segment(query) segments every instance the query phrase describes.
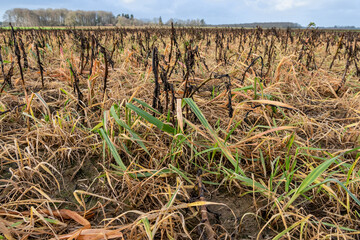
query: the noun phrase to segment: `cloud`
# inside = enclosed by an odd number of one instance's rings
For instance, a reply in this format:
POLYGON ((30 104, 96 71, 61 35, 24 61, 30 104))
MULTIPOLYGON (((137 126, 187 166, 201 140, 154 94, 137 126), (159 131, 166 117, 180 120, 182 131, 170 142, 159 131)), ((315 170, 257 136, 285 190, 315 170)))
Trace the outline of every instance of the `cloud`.
POLYGON ((322 7, 325 3, 334 2, 334 0, 319 0, 315 1, 311 0, 245 0, 245 4, 249 6, 253 7, 257 9, 261 9, 269 11, 286 11, 293 10, 301 8, 306 9, 312 9, 322 7))
POLYGON ((280 11, 284 11, 295 8, 299 7, 308 6, 310 3, 310 1, 306 0, 301 1, 291 0, 276 0, 274 5, 275 9, 280 11))

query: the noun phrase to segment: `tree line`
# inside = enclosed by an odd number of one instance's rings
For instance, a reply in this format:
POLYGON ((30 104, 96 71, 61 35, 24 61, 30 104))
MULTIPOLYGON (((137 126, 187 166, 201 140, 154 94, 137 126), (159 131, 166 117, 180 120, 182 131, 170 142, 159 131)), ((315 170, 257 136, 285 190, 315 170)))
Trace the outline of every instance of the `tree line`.
POLYGON ((300 24, 291 22, 254 22, 256 23, 251 23, 233 24, 227 24, 217 25, 215 26, 226 27, 234 27, 253 28, 257 27, 266 28, 302 28, 302 26, 300 24))
POLYGON ((11 23, 15 26, 20 27, 43 26, 99 26, 112 25, 116 24, 116 19, 112 12, 102 11, 88 11, 76 10, 76 11, 65 9, 40 9, 32 10, 24 8, 15 8, 6 11, 3 17, 4 25, 7 23, 11 23))
POLYGON ((166 25, 171 25, 172 22, 175 26, 205 26, 206 24, 204 19, 190 19, 184 20, 178 19, 174 19, 170 18, 166 23, 166 25))
POLYGON ((15 8, 6 11, 3 17, 3 25, 6 26, 10 23, 14 26, 19 27, 48 26, 116 26, 133 26, 156 25, 171 25, 172 22, 176 26, 205 26, 205 19, 189 19, 187 20, 173 19, 163 22, 161 17, 150 20, 146 19, 136 19, 133 14, 123 13, 116 16, 111 12, 103 11, 90 11, 76 10, 76 11, 65 9, 51 9, 53 8, 31 10, 26 8, 15 8))

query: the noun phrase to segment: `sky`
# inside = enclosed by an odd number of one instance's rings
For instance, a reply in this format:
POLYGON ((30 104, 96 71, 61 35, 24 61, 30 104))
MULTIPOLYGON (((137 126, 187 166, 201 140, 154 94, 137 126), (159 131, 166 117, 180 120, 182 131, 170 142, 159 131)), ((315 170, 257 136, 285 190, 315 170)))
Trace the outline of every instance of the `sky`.
POLYGON ((164 23, 170 18, 187 19, 204 19, 207 24, 224 24, 241 23, 264 22, 294 22, 306 26, 312 21, 318 26, 328 27, 337 25, 340 26, 353 26, 360 27, 360 0, 13 0, 11 1, 1 1, 0 6, 0 20, 7 9, 18 8, 27 8, 31 9, 46 8, 65 8, 75 10, 100 10, 111 11, 115 15, 123 13, 134 14, 135 18, 146 19, 151 19, 161 16, 164 23))

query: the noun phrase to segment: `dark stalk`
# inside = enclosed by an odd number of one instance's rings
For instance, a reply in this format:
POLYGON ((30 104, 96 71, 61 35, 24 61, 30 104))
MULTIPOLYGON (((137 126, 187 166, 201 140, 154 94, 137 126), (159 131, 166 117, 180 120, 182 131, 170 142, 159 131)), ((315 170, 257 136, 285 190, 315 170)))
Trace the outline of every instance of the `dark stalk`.
POLYGON ((42 87, 44 88, 44 84, 43 71, 43 66, 40 59, 40 55, 38 47, 39 44, 37 42, 35 45, 36 49, 37 59, 37 61, 41 76, 42 87))
MULTIPOLYGON (((4 85, 5 83, 5 74, 4 70, 3 61, 2 57, 1 50, 2 49, 0 45, 0 62, 2 73, 4 80, 4 85)), ((10 85, 11 87, 11 83, 10 81, 10 85)))
POLYGON ((74 93, 77 94, 78 100, 77 109, 80 110, 84 104, 82 100, 83 99, 83 95, 79 87, 79 80, 77 76, 76 70, 74 69, 73 68, 71 64, 70 63, 70 69, 71 75, 72 75, 74 80, 73 81, 74 93))
POLYGON ((89 61, 90 51, 90 45, 88 39, 86 39, 86 51, 85 62, 83 66, 83 69, 85 69, 89 61))
POLYGON ((95 57, 95 39, 94 34, 91 39, 91 58, 90 67, 90 71, 89 76, 93 75, 92 74, 92 70, 95 57))
POLYGON ((22 82, 25 93, 26 96, 27 94, 25 88, 25 83, 24 79, 23 72, 21 64, 21 60, 20 51, 17 43, 16 40, 15 32, 12 25, 11 26, 11 22, 10 24, 12 37, 13 39, 14 46, 15 52, 16 57, 17 55, 17 61, 19 68, 22 82))
POLYGON ((2 87, 0 91, 0 95, 2 93, 5 87, 6 83, 11 87, 11 79, 13 75, 14 63, 15 62, 11 62, 11 65, 9 70, 7 74, 5 75, 4 73, 4 82, 2 87))
POLYGON ((344 34, 343 34, 340 39, 338 43, 336 52, 334 56, 330 65, 329 70, 331 70, 335 60, 338 55, 340 48, 342 44, 342 41, 344 37, 344 34))
POLYGON ((80 74, 81 76, 83 71, 84 65, 84 59, 85 53, 84 55, 85 49, 85 41, 83 36, 81 33, 80 38, 80 45, 81 49, 80 58, 80 74))
POLYGON ((158 56, 158 50, 155 46, 153 50, 152 63, 152 67, 154 75, 155 83, 154 94, 152 107, 159 110, 162 114, 162 109, 159 96, 160 96, 160 88, 158 76, 158 65, 159 61, 158 56))
POLYGON ((350 46, 348 50, 348 55, 347 57, 345 69, 343 74, 341 82, 336 91, 336 94, 338 94, 338 93, 343 86, 345 85, 346 81, 346 75, 348 71, 351 61, 352 53, 352 49, 350 46))
POLYGON ((103 88, 104 96, 106 91, 107 85, 108 69, 108 62, 106 50, 103 46, 99 45, 100 49, 100 51, 103 55, 104 56, 105 70, 103 82, 104 83, 103 88))
POLYGON ((168 109, 169 99, 169 93, 170 87, 167 79, 167 75, 165 69, 164 70, 162 66, 160 66, 162 71, 160 75, 161 80, 162 80, 164 86, 165 98, 165 113, 166 113, 168 109))
POLYGON ((261 61, 261 66, 262 64, 260 76, 260 81, 262 81, 263 73, 263 66, 264 66, 263 62, 263 58, 260 56, 258 56, 258 57, 254 59, 246 69, 243 74, 243 76, 241 82, 243 84, 244 84, 245 76, 248 71, 257 61, 259 58, 261 61))
POLYGON ((20 47, 22 52, 23 57, 24 67, 26 69, 28 68, 28 64, 27 55, 25 49, 24 44, 21 38, 19 38, 20 47))
POLYGON ((233 117, 233 113, 234 111, 232 107, 232 101, 231 84, 231 79, 229 75, 227 74, 223 74, 225 75, 214 75, 214 78, 218 79, 227 78, 228 80, 227 84, 226 82, 226 86, 228 97, 228 101, 227 108, 228 106, 229 117, 231 118, 233 117))

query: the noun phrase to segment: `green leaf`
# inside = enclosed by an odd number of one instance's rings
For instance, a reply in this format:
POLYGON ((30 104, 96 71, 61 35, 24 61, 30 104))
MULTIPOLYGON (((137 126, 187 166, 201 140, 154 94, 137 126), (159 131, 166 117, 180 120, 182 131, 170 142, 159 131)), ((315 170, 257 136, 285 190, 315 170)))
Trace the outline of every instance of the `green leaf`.
POLYGON ((142 217, 141 221, 144 225, 145 231, 149 239, 150 240, 154 239, 153 238, 151 230, 151 227, 149 221, 147 217, 143 218, 142 217))
POLYGON ((201 111, 193 100, 189 98, 185 98, 184 100, 190 107, 202 124, 208 131, 211 136, 217 143, 219 147, 223 153, 227 158, 233 165, 235 168, 238 167, 237 161, 236 161, 231 152, 225 145, 223 141, 219 138, 208 122, 204 115, 203 115, 201 111))
POLYGON ((322 222, 316 221, 310 221, 317 224, 319 224, 320 223, 326 226, 331 227, 336 229, 339 228, 345 231, 354 232, 356 232, 359 231, 354 229, 343 227, 344 226, 340 226, 329 223, 321 221, 322 222))
POLYGON ((103 125, 103 122, 101 122, 97 124, 94 128, 90 130, 92 132, 97 130, 102 127, 103 127, 104 123, 103 125))
POLYGON ((160 112, 149 105, 147 103, 136 98, 133 98, 133 100, 137 102, 144 107, 147 108, 153 112, 159 115, 162 115, 160 112))
POLYGON ((293 195, 289 201, 284 208, 285 211, 300 195, 305 193, 313 182, 324 172, 328 169, 330 165, 336 161, 341 155, 340 155, 333 158, 327 160, 314 169, 302 182, 293 195))
POLYGON ((60 88, 61 91, 65 94, 69 96, 71 95, 64 89, 60 88))
POLYGON ((248 90, 253 90, 254 88, 254 86, 252 85, 248 85, 250 86, 244 86, 246 87, 232 89, 232 91, 236 91, 234 92, 241 91, 245 91, 246 92, 248 90))
POLYGON ((158 119, 146 112, 141 109, 130 103, 127 103, 126 106, 130 109, 137 113, 140 116, 152 124, 156 126, 161 130, 173 135, 175 134, 175 129, 169 125, 167 124, 165 124, 158 119))
POLYGON ((52 52, 52 50, 51 46, 47 43, 46 44, 47 48, 51 51, 49 52, 52 52))
POLYGON ((102 128, 99 130, 101 135, 105 141, 108 146, 109 149, 116 162, 121 168, 124 172, 128 169, 127 168, 123 162, 120 156, 115 147, 109 138, 106 132, 102 128))
POLYGON ((299 221, 294 223, 294 224, 289 227, 281 232, 273 238, 273 240, 277 240, 279 239, 294 228, 304 222, 308 221, 309 217, 306 217, 299 221))
POLYGON ((55 219, 45 218, 44 218, 47 222, 58 225, 62 225, 64 224, 60 221, 55 219))
POLYGON ((179 169, 175 167, 171 164, 169 166, 171 170, 179 175, 183 178, 188 182, 189 182, 189 183, 194 185, 194 184, 186 175, 186 173, 184 173, 179 169))
POLYGON ((240 181, 245 185, 250 187, 254 187, 257 191, 262 192, 266 192, 268 191, 267 187, 266 187, 254 180, 248 177, 247 178, 243 172, 242 175, 240 175, 234 172, 233 170, 223 167, 225 173, 226 173, 229 175, 231 175, 231 177, 236 179, 240 181))
POLYGON ((48 105, 44 99, 43 99, 39 93, 34 93, 40 101, 44 106, 48 112, 49 116, 50 114, 50 110, 48 105))
POLYGON ((121 120, 120 119, 117 114, 115 109, 113 105, 110 110, 111 116, 113 117, 117 124, 126 129, 132 136, 135 140, 144 150, 144 151, 150 155, 149 151, 148 150, 140 138, 126 123, 121 120))
POLYGON ((343 183, 336 179, 328 179, 322 182, 322 184, 324 184, 328 182, 335 182, 341 186, 349 195, 360 207, 360 200, 352 193, 348 190, 348 189, 343 183))

